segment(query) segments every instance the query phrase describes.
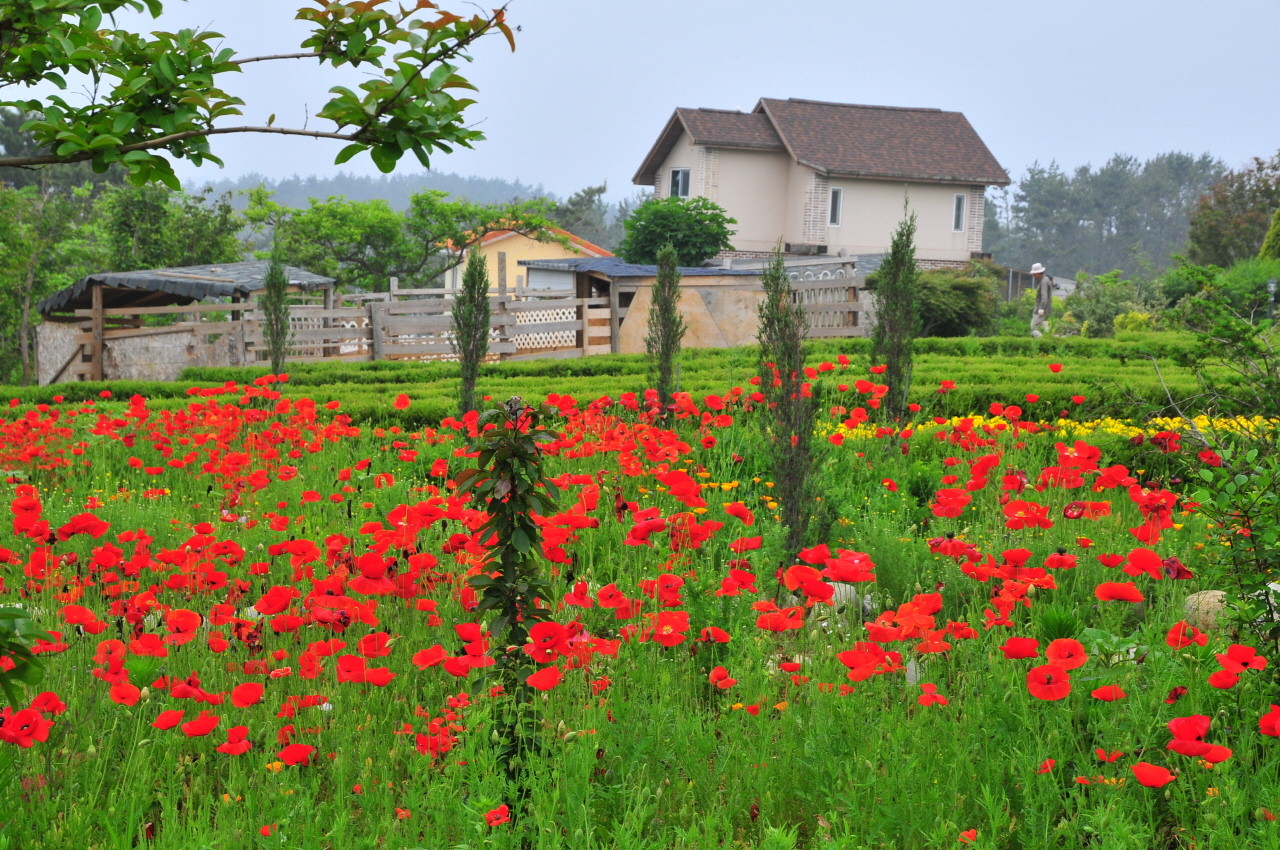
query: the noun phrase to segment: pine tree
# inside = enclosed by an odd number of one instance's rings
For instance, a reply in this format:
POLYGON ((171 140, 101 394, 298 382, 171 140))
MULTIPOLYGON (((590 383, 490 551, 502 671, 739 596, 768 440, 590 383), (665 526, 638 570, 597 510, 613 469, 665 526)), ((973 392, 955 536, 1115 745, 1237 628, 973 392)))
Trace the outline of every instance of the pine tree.
POLYGON ((874 288, 877 315, 872 335, 872 361, 887 365, 884 377, 889 389, 883 400, 883 413, 890 419, 902 419, 907 413, 908 395, 912 371, 913 343, 921 325, 916 288, 919 273, 916 265, 914 239, 917 223, 915 213, 908 213, 904 201, 904 216, 893 237, 888 256, 875 275, 874 288))

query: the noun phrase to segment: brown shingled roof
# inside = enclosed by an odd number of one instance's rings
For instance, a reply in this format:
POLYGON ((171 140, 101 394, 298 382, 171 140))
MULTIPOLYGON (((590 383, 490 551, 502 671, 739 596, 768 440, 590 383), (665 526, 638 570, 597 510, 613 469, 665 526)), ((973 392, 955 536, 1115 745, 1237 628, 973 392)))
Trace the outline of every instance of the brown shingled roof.
POLYGON ((681 108, 676 111, 694 144, 702 144, 719 147, 746 148, 755 148, 771 150, 783 150, 784 146, 768 117, 761 113, 744 113, 737 111, 681 108))
POLYGON ((769 118, 796 161, 831 175, 1001 185, 1009 185, 1010 179, 962 113, 937 110, 838 104, 798 99, 762 99, 755 110, 769 118))
POLYGON ((1010 179, 962 113, 938 110, 841 104, 799 99, 781 100, 762 98, 752 113, 712 109, 677 108, 632 181, 639 185, 653 185, 659 168, 683 132, 693 144, 725 148, 788 151, 797 162, 833 176, 1008 186, 1010 179))

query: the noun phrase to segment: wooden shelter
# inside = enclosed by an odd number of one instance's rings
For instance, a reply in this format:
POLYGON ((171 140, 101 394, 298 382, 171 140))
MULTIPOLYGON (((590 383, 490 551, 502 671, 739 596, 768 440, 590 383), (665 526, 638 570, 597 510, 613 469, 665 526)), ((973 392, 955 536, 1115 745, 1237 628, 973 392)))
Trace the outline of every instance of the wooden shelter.
MULTIPOLYGON (((38 337, 38 368, 41 385, 68 380, 94 380, 139 378, 172 379, 187 365, 240 365, 244 342, 234 338, 251 297, 263 290, 267 261, 253 261, 227 264, 92 274, 42 300, 37 307, 43 318, 38 337), (159 325, 157 318, 176 314, 190 321, 159 325), (226 357, 207 349, 221 340, 226 357), (204 319, 220 319, 218 331, 204 319)), ((317 295, 326 307, 333 307, 334 280, 286 265, 290 292, 317 295)))

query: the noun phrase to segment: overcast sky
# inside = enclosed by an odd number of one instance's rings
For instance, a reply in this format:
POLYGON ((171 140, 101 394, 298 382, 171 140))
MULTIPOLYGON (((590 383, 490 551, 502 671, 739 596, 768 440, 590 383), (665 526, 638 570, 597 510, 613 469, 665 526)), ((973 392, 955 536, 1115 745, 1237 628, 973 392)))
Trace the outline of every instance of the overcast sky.
MULTIPOLYGON (((1280 59, 1274 44, 1280 20, 1278 0, 1158 0, 1011 1, 759 0, 512 0, 508 20, 521 28, 513 54, 500 37, 484 40, 463 72, 480 89, 467 117, 488 136, 474 150, 436 156, 432 166, 439 171, 523 181, 562 196, 606 180, 614 200, 636 191, 630 180, 676 106, 751 110, 760 97, 812 99, 865 104, 935 108, 963 112, 1014 181, 1034 162, 1100 166, 1118 152, 1146 160, 1165 152, 1210 153, 1234 169, 1280 150, 1280 59)), ((187 26, 215 29, 242 55, 294 51, 305 30, 291 19, 301 0, 169 0, 163 24, 170 29, 187 26)), ((328 86, 352 80, 305 62, 260 63, 225 85, 247 101, 245 122, 258 125, 275 112, 277 125, 299 125, 322 104, 328 86)), ((215 179, 256 171, 274 177, 331 173, 340 142, 225 136, 212 141, 226 168, 178 166, 184 180, 215 179)), ((341 167, 362 173, 378 173, 365 155, 341 167)), ((401 172, 420 168, 408 157, 401 172)))

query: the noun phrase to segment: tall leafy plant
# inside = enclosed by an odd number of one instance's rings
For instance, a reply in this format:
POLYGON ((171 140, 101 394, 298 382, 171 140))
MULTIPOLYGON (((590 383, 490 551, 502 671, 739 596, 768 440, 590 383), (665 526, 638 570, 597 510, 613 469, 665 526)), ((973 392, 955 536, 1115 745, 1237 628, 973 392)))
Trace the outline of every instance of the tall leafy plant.
POLYGON ((536 690, 529 680, 539 669, 532 655, 525 650, 534 628, 551 619, 551 588, 539 568, 541 533, 534 514, 545 516, 554 513, 558 488, 543 475, 540 444, 553 438, 540 427, 544 418, 554 410, 547 404, 535 410, 516 396, 480 415, 480 426, 495 425, 482 431, 472 449, 478 451, 476 467, 462 472, 457 479, 459 492, 468 492, 489 517, 480 530, 481 538, 493 540, 483 572, 469 578, 469 586, 480 596, 476 609, 494 646, 507 648, 498 653, 490 673, 476 687, 499 687, 505 696, 497 708, 496 739, 500 761, 522 799, 529 791, 528 757, 537 745, 533 703, 536 690))
POLYGON ((682 340, 687 329, 679 310, 681 276, 677 268, 678 258, 674 247, 669 242, 659 250, 657 257, 657 277, 652 289, 645 344, 650 363, 651 382, 663 404, 670 402, 674 388, 674 371, 682 340))
POLYGON ((451 343, 460 366, 459 416, 475 408, 475 389, 481 364, 488 351, 491 315, 489 296, 490 283, 485 261, 478 251, 471 251, 468 256, 461 287, 454 300, 452 308, 453 337, 451 343))

